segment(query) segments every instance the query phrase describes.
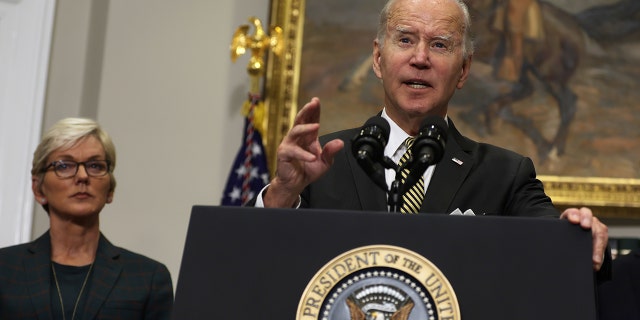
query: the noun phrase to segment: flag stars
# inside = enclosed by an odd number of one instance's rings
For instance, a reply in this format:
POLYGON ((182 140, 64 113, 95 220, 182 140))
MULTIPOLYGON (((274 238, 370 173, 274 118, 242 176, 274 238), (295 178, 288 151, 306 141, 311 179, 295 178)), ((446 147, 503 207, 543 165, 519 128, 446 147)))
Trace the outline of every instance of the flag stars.
POLYGON ((261 154, 262 154, 262 148, 256 143, 252 143, 252 152, 253 156, 257 156, 261 154))
POLYGON ((252 167, 250 173, 250 180, 257 178, 258 178, 259 174, 259 168, 255 167, 252 167))
POLYGON ((235 159, 223 194, 222 205, 242 205, 248 200, 254 198, 263 187, 269 183, 270 177, 266 163, 265 154, 258 132, 254 132, 252 126, 251 119, 248 119, 245 129, 246 138, 235 159))
POLYGON ((247 172, 247 168, 242 164, 235 170, 237 176, 239 177, 243 177, 246 173, 247 172))
POLYGON ((239 188, 234 187, 232 191, 228 194, 228 197, 232 200, 230 201, 235 201, 241 198, 241 189, 239 188))
POLYGON ((249 172, 249 180, 258 179, 262 180, 266 185, 269 181, 269 177, 268 173, 261 173, 259 167, 252 166, 248 167, 244 166, 245 165, 240 165, 235 171, 235 172, 238 177, 238 178, 242 178, 247 174, 245 173, 249 172))

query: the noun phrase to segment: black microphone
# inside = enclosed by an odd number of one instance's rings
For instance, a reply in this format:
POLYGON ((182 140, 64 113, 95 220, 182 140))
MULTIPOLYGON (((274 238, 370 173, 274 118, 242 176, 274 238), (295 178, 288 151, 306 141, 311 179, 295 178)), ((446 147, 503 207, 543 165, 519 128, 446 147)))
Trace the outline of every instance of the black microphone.
POLYGON ((384 171, 384 167, 382 166, 384 155, 384 150, 389 138, 390 127, 387 121, 383 118, 379 116, 375 116, 368 119, 356 136, 352 140, 352 152, 357 161, 360 166, 378 186, 387 192, 387 186, 384 171))
POLYGON ((413 160, 409 166, 410 172, 403 186, 403 191, 409 190, 423 175, 426 169, 431 165, 438 163, 443 157, 447 136, 446 131, 447 125, 443 118, 439 116, 429 116, 423 120, 418 134, 415 138, 414 142, 411 148, 413 160))
POLYGON ((411 149, 414 157, 414 165, 424 166, 424 169, 433 164, 437 163, 441 160, 443 155, 447 137, 446 132, 447 125, 442 117, 436 116, 431 116, 424 119, 421 125, 420 130, 414 141, 411 149))

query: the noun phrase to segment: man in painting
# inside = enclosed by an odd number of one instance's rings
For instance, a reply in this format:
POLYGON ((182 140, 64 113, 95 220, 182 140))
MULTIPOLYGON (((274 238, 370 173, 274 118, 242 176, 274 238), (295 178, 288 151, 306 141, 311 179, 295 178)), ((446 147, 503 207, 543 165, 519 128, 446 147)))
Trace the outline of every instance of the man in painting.
POLYGON ((538 41, 544 38, 544 30, 542 24, 542 16, 539 3, 535 0, 507 0, 497 8, 493 25, 494 29, 503 33, 504 45, 504 50, 501 61, 496 73, 498 78, 510 81, 515 82, 520 78, 524 59, 524 43, 525 39, 538 41))

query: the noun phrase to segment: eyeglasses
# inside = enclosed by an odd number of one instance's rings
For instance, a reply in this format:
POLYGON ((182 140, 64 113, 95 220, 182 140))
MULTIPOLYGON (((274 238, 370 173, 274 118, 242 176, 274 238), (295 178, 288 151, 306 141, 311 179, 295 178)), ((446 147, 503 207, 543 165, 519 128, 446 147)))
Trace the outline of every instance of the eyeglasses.
POLYGON ((105 160, 92 160, 83 162, 79 162, 67 160, 58 160, 60 161, 55 161, 48 165, 43 171, 47 171, 48 169, 52 167, 56 175, 61 178, 67 178, 74 177, 77 173, 80 165, 83 165, 87 174, 92 177, 98 177, 105 176, 109 171, 110 167, 110 163, 105 160))

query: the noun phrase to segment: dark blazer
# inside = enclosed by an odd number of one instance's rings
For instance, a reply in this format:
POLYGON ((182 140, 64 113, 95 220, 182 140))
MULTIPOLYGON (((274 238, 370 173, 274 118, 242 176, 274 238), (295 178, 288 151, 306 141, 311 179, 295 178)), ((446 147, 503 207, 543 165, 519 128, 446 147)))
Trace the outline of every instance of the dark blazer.
MULTIPOLYGON (((535 169, 531 159, 505 149, 485 143, 479 143, 463 136, 456 128, 453 122, 449 117, 445 150, 442 160, 437 164, 424 198, 420 213, 430 213, 449 214, 458 208, 462 213, 471 208, 475 215, 493 215, 543 217, 559 217, 559 212, 545 193, 541 182, 536 177, 535 169)), ((300 208, 340 209, 345 210, 388 211, 386 191, 377 186, 358 164, 351 150, 351 140, 361 128, 354 128, 325 135, 319 138, 321 145, 336 138, 344 141, 344 148, 336 154, 333 165, 323 176, 305 188, 301 194, 300 208)), ((602 267, 594 276, 598 284, 611 279, 612 270, 611 253, 607 248, 602 267)), ((255 206, 255 198, 246 205, 255 206)))
MULTIPOLYGON (((470 209, 477 215, 548 216, 558 216, 559 212, 555 208, 550 199, 544 192, 542 183, 538 180, 531 160, 511 151, 487 144, 473 141, 461 135, 450 119, 444 157, 437 165, 429 185, 420 211, 424 213, 451 213, 457 208, 463 212, 470 209)), ((322 144, 337 138, 344 140, 345 146, 336 156, 331 169, 317 181, 309 185, 301 195, 302 199, 301 207, 354 210, 387 211, 386 194, 359 166, 351 151, 351 140, 360 129, 356 128, 333 133, 320 138, 322 144)))
MULTIPOLYGON (((173 289, 169 271, 163 264, 146 257, 112 245, 101 233, 84 309, 79 313, 83 319, 169 319, 173 302, 173 289)), ((49 232, 47 232, 33 242, 0 249, 0 319, 52 319, 50 286, 51 282, 51 242, 49 232)))
POLYGON ((599 307, 599 320, 636 320, 640 319, 640 249, 637 249, 626 255, 618 256, 613 262, 613 279, 600 285, 598 293, 599 307))

